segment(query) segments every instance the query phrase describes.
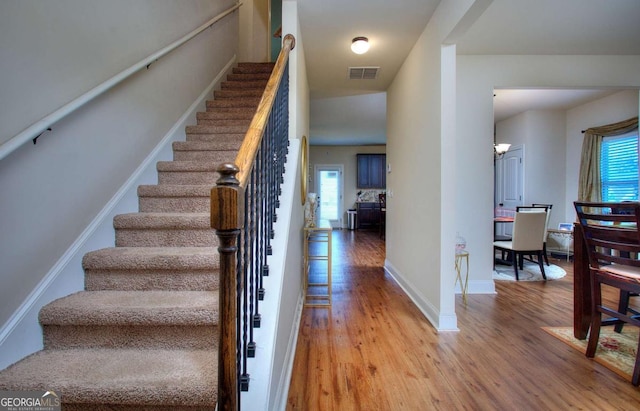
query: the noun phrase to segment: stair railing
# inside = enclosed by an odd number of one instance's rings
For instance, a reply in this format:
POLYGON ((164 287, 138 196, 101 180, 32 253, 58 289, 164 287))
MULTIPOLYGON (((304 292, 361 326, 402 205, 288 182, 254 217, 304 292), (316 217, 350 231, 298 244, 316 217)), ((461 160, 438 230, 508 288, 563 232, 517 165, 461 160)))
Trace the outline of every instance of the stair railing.
POLYGON ((268 275, 267 257, 271 252, 271 241, 274 237, 273 224, 276 220, 276 213, 288 147, 288 64, 289 52, 295 47, 295 37, 289 33, 283 40, 283 45, 254 116, 234 162, 220 165, 218 169, 220 176, 211 192, 211 224, 219 239, 220 267, 219 306, 218 405, 218 410, 240 410, 240 392, 249 388, 249 375, 247 371, 247 358, 254 357, 256 344, 253 338, 253 329, 260 326, 259 302, 264 297, 263 277, 268 275))

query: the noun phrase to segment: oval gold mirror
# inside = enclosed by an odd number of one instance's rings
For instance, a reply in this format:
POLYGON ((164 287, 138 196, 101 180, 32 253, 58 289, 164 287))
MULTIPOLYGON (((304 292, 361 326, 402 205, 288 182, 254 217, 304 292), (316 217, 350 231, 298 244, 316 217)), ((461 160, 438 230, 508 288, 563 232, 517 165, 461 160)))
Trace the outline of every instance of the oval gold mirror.
POLYGON ((301 145, 301 177, 300 181, 301 187, 301 204, 305 205, 307 194, 308 170, 308 155, 307 138, 303 134, 301 145))

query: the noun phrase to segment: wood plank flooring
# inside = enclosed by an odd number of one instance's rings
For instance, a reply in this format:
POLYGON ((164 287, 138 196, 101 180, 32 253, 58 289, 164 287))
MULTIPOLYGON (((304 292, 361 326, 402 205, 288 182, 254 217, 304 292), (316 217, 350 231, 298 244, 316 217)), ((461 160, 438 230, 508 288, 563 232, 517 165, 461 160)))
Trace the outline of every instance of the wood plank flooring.
POLYGON ((556 259, 550 261, 567 269, 567 276, 561 280, 546 282, 497 282, 497 295, 469 295, 466 307, 459 296, 455 297, 459 332, 437 332, 383 268, 385 253, 384 242, 378 238, 377 231, 358 231, 336 230, 333 234, 333 304, 331 308, 307 308, 303 310, 288 399, 287 410, 531 410, 640 410, 640 390, 612 372, 543 331, 542 326, 572 326, 572 265, 556 259))

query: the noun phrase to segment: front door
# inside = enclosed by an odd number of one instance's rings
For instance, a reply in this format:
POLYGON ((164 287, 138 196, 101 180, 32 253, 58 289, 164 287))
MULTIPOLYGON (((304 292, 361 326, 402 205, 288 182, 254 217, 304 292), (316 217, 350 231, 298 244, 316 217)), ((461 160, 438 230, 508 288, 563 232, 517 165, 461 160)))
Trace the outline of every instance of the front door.
POLYGON ((343 212, 342 207, 342 198, 343 182, 342 184, 343 169, 343 165, 315 165, 315 175, 316 187, 318 198, 318 207, 317 216, 318 220, 328 220, 333 228, 342 228, 342 217, 343 212))

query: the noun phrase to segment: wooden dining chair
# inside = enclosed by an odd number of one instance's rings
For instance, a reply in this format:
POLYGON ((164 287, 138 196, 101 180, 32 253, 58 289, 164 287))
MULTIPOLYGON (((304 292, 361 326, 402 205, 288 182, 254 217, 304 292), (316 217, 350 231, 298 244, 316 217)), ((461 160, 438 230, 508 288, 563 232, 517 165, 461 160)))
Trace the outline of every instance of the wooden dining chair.
POLYGON ((546 281, 546 275, 544 270, 543 255, 543 235, 545 228, 546 218, 546 214, 541 212, 520 212, 516 211, 513 226, 513 233, 512 240, 508 241, 494 241, 493 245, 496 250, 510 254, 514 269, 516 280, 519 280, 518 266, 523 270, 523 264, 524 256, 529 256, 531 259, 535 255, 541 271, 542 276, 546 281))
MULTIPOLYGON (((591 358, 595 356, 599 338, 601 325, 616 325, 615 331, 621 332, 620 324, 630 324, 640 327, 640 315, 636 312, 628 309, 629 295, 640 293, 640 261, 637 256, 640 251, 640 202, 606 203, 573 202, 575 207, 587 249, 591 279, 592 297, 592 316, 586 356, 591 358), (620 289, 620 300, 617 308, 606 306, 602 299, 601 286, 603 284, 620 289), (603 320, 601 314, 605 314, 608 318, 603 320)), ((637 353, 632 378, 632 384, 637 387, 640 382, 640 353, 637 353)))

